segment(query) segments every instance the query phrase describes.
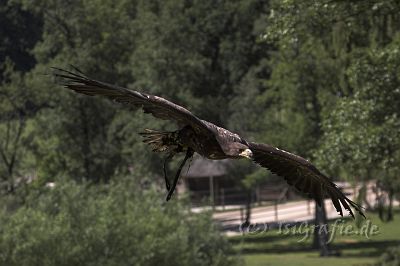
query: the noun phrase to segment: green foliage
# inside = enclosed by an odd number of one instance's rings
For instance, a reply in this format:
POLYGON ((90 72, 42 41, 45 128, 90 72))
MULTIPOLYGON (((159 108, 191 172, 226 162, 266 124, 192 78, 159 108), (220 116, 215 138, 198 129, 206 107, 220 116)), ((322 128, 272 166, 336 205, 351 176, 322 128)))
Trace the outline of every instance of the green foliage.
POLYGON ((262 1, 194 1, 168 0, 151 2, 145 1, 140 3, 138 9, 137 27, 140 32, 140 41, 132 57, 133 70, 136 80, 136 85, 148 88, 151 92, 163 95, 170 99, 189 107, 196 114, 204 119, 213 121, 221 125, 227 124, 230 113, 225 104, 235 96, 234 91, 250 68, 255 65, 266 53, 265 44, 256 42, 261 29, 256 27, 256 23, 266 9, 266 4, 262 1))
POLYGON ((231 255, 232 251, 227 243, 214 227, 208 214, 193 214, 180 202, 176 200, 171 204, 166 204, 155 187, 147 185, 142 178, 127 178, 107 185, 79 184, 67 180, 57 179, 54 188, 45 188, 31 191, 23 206, 12 212, 3 209, 0 220, 0 260, 2 265, 160 265, 231 265, 237 261, 231 255))
POLYGON ((385 190, 391 195, 400 191, 398 179, 399 152, 399 130, 398 57, 398 32, 400 4, 396 1, 271 1, 271 10, 268 27, 263 37, 265 41, 273 43, 278 51, 272 54, 270 65, 272 70, 271 77, 267 82, 264 101, 271 112, 266 111, 265 115, 270 121, 264 124, 279 145, 282 140, 292 150, 307 158, 315 158, 314 162, 325 172, 334 177, 344 178, 350 181, 361 181, 376 178, 385 190), (278 137, 283 128, 285 132, 284 137, 278 137))
POLYGON ((33 93, 30 89, 22 73, 15 71, 15 65, 9 60, 4 61, 4 70, 0 86, 0 109, 1 111, 0 122, 0 182, 3 190, 12 191, 16 182, 15 177, 22 175, 30 175, 29 171, 24 171, 30 167, 29 147, 33 138, 32 131, 32 124, 34 119, 41 110, 48 107, 48 104, 42 101, 40 95, 33 93), (24 160, 20 159, 24 156, 24 160))
MULTIPOLYGON (((38 36, 32 36, 19 31, 15 38, 24 42, 23 51, 30 51, 36 61, 35 68, 21 68, 16 57, 9 57, 15 67, 4 67, 1 89, 0 110, 0 148, 5 155, 1 159, 6 163, 0 166, 1 178, 13 182, 23 176, 31 175, 40 178, 40 185, 61 175, 79 180, 89 179, 99 183, 108 182, 115 176, 127 175, 131 172, 155 177, 161 173, 160 157, 144 147, 136 133, 144 128, 171 129, 175 126, 106 101, 72 94, 55 86, 48 74, 51 66, 75 65, 94 78, 163 96, 191 109, 199 117, 233 129, 249 140, 270 143, 311 159, 333 176, 369 178, 377 172, 385 184, 394 184, 399 172, 398 66, 398 30, 400 5, 395 1, 271 1, 243 0, 214 2, 173 0, 161 1, 93 0, 76 3, 52 0, 10 0, 0 10, 0 14, 7 13, 5 24, 11 26, 22 20, 32 23, 38 36), (6 143, 8 131, 10 136, 19 136, 12 146, 6 143), (16 68, 28 72, 15 72, 16 68)), ((267 177, 265 172, 246 165, 239 165, 236 178, 245 178, 241 184, 249 189, 267 177)), ((15 47, 3 42, 0 48, 11 55, 15 47)))
POLYGON ((399 148, 399 133, 398 129, 400 125, 398 103, 400 99, 398 72, 400 65, 398 53, 398 40, 383 49, 373 49, 367 53, 360 54, 348 69, 349 81, 354 91, 354 95, 342 99, 330 116, 324 123, 326 130, 324 145, 321 150, 320 156, 326 156, 329 149, 329 154, 335 161, 332 165, 341 165, 354 173, 365 174, 359 171, 373 165, 376 170, 390 170, 392 176, 398 176, 399 172, 397 168, 399 156, 397 152, 399 148))
POLYGON ((297 133, 293 138, 289 137, 289 143, 293 139, 294 150, 298 147, 306 148, 306 156, 314 155, 317 159, 317 163, 332 174, 348 176, 361 175, 363 179, 370 178, 372 169, 376 171, 396 171, 397 146, 398 128, 398 62, 397 49, 398 45, 397 26, 400 20, 396 13, 400 8, 396 1, 325 1, 309 3, 305 1, 272 1, 271 6, 270 23, 264 38, 276 45, 279 50, 274 60, 274 70, 271 77, 270 84, 277 87, 275 97, 286 99, 280 104, 282 125, 289 123, 297 133), (393 162, 392 166, 388 167, 388 162, 393 162))
MULTIPOLYGON (((77 179, 90 179, 98 182, 107 181, 115 174, 128 173, 130 168, 139 173, 161 174, 159 155, 153 154, 140 143, 140 137, 135 133, 144 128, 175 129, 176 125, 157 120, 104 100, 94 100, 87 97, 74 95, 57 87, 49 76, 44 76, 52 66, 67 67, 67 64, 73 64, 92 77, 166 97, 178 103, 191 108, 195 114, 221 125, 228 124, 230 112, 225 106, 235 95, 234 91, 250 68, 263 58, 267 52, 265 43, 255 41, 264 28, 257 26, 267 6, 264 1, 228 1, 214 2, 170 0, 166 1, 134 1, 120 0, 111 2, 97 0, 74 3, 50 0, 37 0, 33 1, 15 0, 13 4, 41 21, 42 38, 36 42, 32 52, 37 62, 34 69, 23 76, 24 82, 40 100, 48 103, 49 107, 37 114, 30 125, 29 132, 34 136, 29 147, 29 156, 18 156, 18 168, 24 166, 21 171, 35 171, 38 177, 44 180, 50 180, 57 176, 65 175, 77 179)), ((20 99, 28 102, 30 95, 20 99)))

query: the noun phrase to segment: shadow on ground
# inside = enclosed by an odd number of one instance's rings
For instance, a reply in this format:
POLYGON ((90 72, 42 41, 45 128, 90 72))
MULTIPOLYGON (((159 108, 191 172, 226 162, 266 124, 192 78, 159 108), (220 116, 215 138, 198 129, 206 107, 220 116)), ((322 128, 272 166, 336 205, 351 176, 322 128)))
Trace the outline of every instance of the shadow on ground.
MULTIPOLYGON (((331 246, 332 250, 338 250, 341 254, 345 253, 344 257, 375 257, 379 256, 386 251, 387 247, 394 247, 400 245, 400 241, 393 240, 381 241, 369 241, 353 243, 344 243, 334 244, 331 246)), ((240 249, 242 254, 258 254, 286 253, 305 252, 316 251, 311 248, 311 243, 294 243, 270 244, 274 241, 274 237, 267 236, 269 237, 262 238, 252 239, 252 243, 256 242, 261 243, 263 240, 267 242, 268 247, 263 248, 261 247, 244 247, 240 249)), ((244 244, 248 242, 246 240, 241 243, 244 244)), ((281 236, 278 240, 282 240, 281 236)))
MULTIPOLYGON (((311 248, 312 235, 304 241, 299 241, 302 236, 295 237, 289 234, 287 235, 278 234, 275 230, 260 234, 250 234, 238 237, 233 237, 228 240, 237 248, 242 255, 263 254, 281 254, 290 253, 311 252, 316 250, 311 248)), ((381 227, 392 226, 391 234, 396 234, 388 239, 371 239, 367 240, 353 239, 342 239, 338 241, 334 241, 331 245, 331 249, 333 250, 342 257, 360 257, 369 258, 381 256, 390 247, 395 247, 400 245, 400 239, 396 237, 392 239, 398 232, 393 229, 393 225, 397 225, 398 221, 395 221, 390 223, 380 223, 381 227)), ((396 217, 399 217, 400 212, 398 209, 394 211, 396 217)), ((377 219, 377 214, 373 213, 375 219, 377 219)))

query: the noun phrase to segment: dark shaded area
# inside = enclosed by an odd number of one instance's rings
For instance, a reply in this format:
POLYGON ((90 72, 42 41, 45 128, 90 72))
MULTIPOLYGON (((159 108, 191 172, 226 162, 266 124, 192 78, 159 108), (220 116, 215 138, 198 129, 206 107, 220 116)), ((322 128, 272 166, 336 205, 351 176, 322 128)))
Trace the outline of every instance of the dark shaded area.
MULTIPOLYGON (((380 255, 385 252, 387 248, 392 247, 398 246, 400 243, 400 241, 396 240, 383 240, 381 241, 367 241, 355 243, 349 243, 335 244, 331 246, 333 250, 347 251, 356 251, 360 249, 371 248, 376 249, 372 252, 368 252, 368 253, 361 251, 355 254, 347 254, 343 257, 376 257, 380 255)), ((301 243, 297 245, 295 244, 277 244, 270 248, 244 248, 240 250, 244 254, 279 253, 289 253, 302 252, 313 251, 313 250, 308 243, 301 243)), ((276 237, 269 237, 264 238, 265 243, 269 243, 275 241, 279 241, 283 239, 290 239, 290 237, 284 237, 280 236, 276 237)))
MULTIPOLYGON (((36 60, 30 51, 34 46, 42 37, 42 32, 43 22, 42 18, 28 11, 23 10, 18 4, 9 4, 6 0, 2 0, 0 6, 0 62, 4 62, 7 57, 15 64, 15 70, 26 72, 33 68, 36 63, 36 60)), ((4 66, 0 64, 0 72, 4 72, 4 66)), ((2 78, 0 77, 0 82, 2 78)))

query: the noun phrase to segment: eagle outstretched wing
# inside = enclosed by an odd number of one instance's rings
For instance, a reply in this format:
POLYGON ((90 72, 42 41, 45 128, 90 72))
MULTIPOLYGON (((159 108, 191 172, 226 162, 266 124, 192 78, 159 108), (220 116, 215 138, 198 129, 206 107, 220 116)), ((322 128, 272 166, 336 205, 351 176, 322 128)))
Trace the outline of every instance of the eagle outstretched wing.
MULTIPOLYGON (((201 120, 195 116, 188 110, 165 99, 160 97, 104 83, 87 77, 76 69, 77 73, 57 68, 53 68, 55 71, 54 75, 62 79, 65 87, 76 92, 92 96, 98 95, 104 96, 117 102, 134 105, 143 109, 145 113, 150 113, 157 118, 174 121, 181 125, 189 125, 202 137, 213 138, 217 135, 222 137, 230 142, 245 142, 239 136, 216 126, 211 123, 201 120)), ((309 162, 301 157, 279 149, 269 145, 249 142, 246 142, 253 154, 252 158, 254 162, 270 170, 274 173, 285 178, 287 182, 295 187, 300 191, 315 199, 318 204, 321 205, 326 194, 330 197, 337 211, 343 216, 342 205, 354 217, 351 207, 358 211, 361 215, 365 217, 359 206, 344 195, 333 182, 332 182, 309 162)))
POLYGON ((98 81, 87 77, 77 69, 76 70, 80 74, 62 69, 53 67, 55 77, 62 79, 62 85, 69 89, 79 93, 91 96, 103 96, 120 103, 129 104, 139 107, 142 107, 145 113, 150 113, 155 117, 161 119, 174 121, 181 125, 190 125, 197 133, 205 135, 213 136, 211 129, 201 120, 194 115, 188 110, 161 97, 128 89, 98 81))
POLYGON ((341 204, 350 214, 354 219, 354 215, 351 209, 352 206, 357 211, 365 218, 360 206, 355 203, 345 196, 333 182, 327 177, 320 172, 317 168, 304 158, 269 145, 250 142, 249 147, 253 154, 253 161, 258 164, 268 169, 273 173, 282 177, 286 180, 288 184, 293 186, 301 192, 316 200, 317 203, 320 207, 326 195, 330 197, 337 211, 342 217, 343 215, 341 204))

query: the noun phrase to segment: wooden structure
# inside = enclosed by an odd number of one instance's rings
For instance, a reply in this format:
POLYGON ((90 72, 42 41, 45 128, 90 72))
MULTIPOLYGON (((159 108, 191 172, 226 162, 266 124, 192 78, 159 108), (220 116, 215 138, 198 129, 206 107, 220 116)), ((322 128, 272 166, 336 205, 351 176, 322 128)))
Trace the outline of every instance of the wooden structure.
MULTIPOLYGON (((178 193, 189 193, 192 204, 196 206, 203 205, 219 206, 234 205, 242 205, 246 203, 248 196, 244 190, 238 186, 238 181, 228 174, 234 167, 232 160, 209 160, 199 156, 195 156, 190 166, 182 171, 182 180, 178 186, 178 193)), ((295 193, 290 189, 288 191, 288 186, 282 182, 281 178, 277 177, 275 182, 271 181, 261 185, 256 188, 252 196, 252 203, 270 202, 274 202, 279 199, 284 199, 296 197, 295 193)))

